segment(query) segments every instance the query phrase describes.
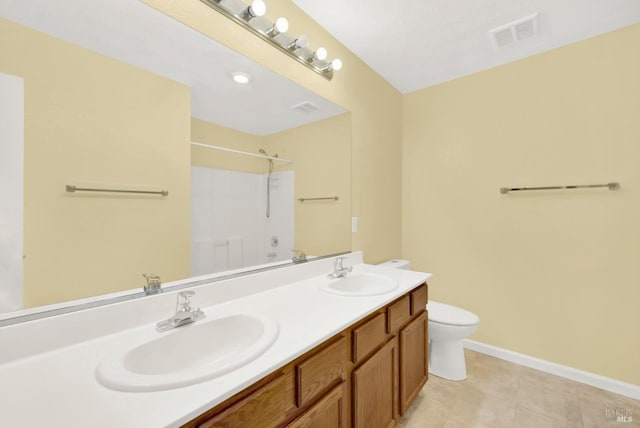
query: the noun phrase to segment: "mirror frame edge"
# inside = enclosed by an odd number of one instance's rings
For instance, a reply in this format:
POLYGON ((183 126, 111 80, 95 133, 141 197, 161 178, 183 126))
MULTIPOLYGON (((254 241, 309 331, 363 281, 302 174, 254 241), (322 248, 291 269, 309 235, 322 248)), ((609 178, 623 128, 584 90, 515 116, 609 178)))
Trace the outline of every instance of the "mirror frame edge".
MULTIPOLYGON (((26 322, 38 320, 56 316, 100 307, 146 297, 146 293, 142 290, 127 294, 104 298, 108 295, 100 295, 87 299, 80 299, 49 305, 34 307, 34 312, 21 315, 11 316, 12 312, 6 312, 7 318, 0 318, 0 328, 26 322), (68 303, 68 305, 52 308, 48 307, 63 305, 68 303), (90 300, 83 303, 76 303, 83 300, 90 300)), ((166 288, 162 288, 161 292, 172 292, 202 285, 213 284, 227 280, 307 263, 311 263, 325 259, 351 254, 352 250, 314 257, 302 262, 291 262, 283 263, 272 266, 265 266, 216 276, 216 272, 203 278, 195 280, 184 279, 168 282, 166 288)), ((28 309, 15 312, 28 312, 28 309)))

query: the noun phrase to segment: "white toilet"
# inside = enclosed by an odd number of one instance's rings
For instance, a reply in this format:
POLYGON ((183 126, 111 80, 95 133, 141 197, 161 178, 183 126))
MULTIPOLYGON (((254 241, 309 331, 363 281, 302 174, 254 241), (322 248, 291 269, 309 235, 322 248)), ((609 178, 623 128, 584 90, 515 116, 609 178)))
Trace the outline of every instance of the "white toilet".
POLYGON ((433 301, 429 301, 427 305, 428 313, 429 355, 429 372, 439 377, 454 381, 464 380, 467 376, 462 340, 470 335, 477 329, 479 322, 479 317, 473 313, 457 307, 433 301))
MULTIPOLYGON (((462 340, 470 335, 477 329, 479 322, 479 317, 473 313, 457 307, 429 300, 427 305, 428 315, 429 355, 429 373, 445 379, 457 381, 464 380, 467 374, 462 340)), ((397 259, 385 262, 380 265, 402 269, 410 269, 410 261, 397 259)))

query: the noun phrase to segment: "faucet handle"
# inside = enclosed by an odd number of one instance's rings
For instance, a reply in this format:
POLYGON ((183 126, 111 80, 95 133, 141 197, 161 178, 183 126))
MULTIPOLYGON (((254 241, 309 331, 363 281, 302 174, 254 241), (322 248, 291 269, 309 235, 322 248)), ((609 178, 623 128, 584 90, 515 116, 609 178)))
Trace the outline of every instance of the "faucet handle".
POLYGON ((146 280, 149 285, 151 285, 156 284, 160 282, 160 278, 158 275, 154 274, 143 273, 142 275, 146 280))
POLYGON ((334 269, 337 270, 343 269, 343 262, 345 258, 343 257, 337 257, 334 261, 334 269))
POLYGON ((294 263, 302 263, 307 261, 306 256, 306 255, 303 251, 294 249, 292 250, 293 254, 292 261, 294 263))
POLYGON ((178 293, 178 298, 176 312, 181 311, 191 311, 191 300, 195 293, 194 291, 183 291, 178 293))
POLYGON ((161 281, 159 276, 155 274, 151 274, 143 273, 142 275, 146 280, 147 284, 143 287, 145 294, 149 295, 153 294, 162 293, 161 285, 161 281))

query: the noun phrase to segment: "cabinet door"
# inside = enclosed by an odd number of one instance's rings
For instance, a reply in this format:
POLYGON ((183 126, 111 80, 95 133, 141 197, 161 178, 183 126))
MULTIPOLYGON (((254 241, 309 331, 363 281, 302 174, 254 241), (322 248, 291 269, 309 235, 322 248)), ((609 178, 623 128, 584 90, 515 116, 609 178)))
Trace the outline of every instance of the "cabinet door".
POLYGON ((400 332, 399 336, 400 344, 400 409, 403 414, 420 391, 426 382, 428 374, 427 357, 427 336, 428 332, 427 327, 427 312, 423 312, 404 328, 400 332))
POLYGON ((287 428, 347 428, 346 402, 347 398, 346 389, 346 382, 343 382, 328 393, 302 415, 287 426, 287 428))
POLYGON ((398 393, 397 340, 394 338, 385 345, 352 373, 352 383, 353 399, 352 403, 354 428, 387 428, 395 425, 395 419, 398 415, 398 404, 397 399, 398 393))

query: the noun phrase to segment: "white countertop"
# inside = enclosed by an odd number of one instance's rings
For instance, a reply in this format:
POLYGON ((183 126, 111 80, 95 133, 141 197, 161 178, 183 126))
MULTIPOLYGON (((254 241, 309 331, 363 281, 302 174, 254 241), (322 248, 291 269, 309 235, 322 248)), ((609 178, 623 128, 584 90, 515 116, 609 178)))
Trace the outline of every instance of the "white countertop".
MULTIPOLYGON (((95 369, 103 357, 114 350, 137 345, 163 335, 155 331, 155 322, 146 323, 98 337, 59 347, 51 345, 50 349, 0 364, 0 425, 10 427, 42 426, 71 428, 89 426, 93 428, 154 427, 174 427, 185 423, 294 359, 430 278, 430 274, 363 264, 354 265, 354 271, 378 272, 398 280, 400 286, 391 292, 376 296, 352 297, 329 294, 318 290, 317 285, 330 269, 318 277, 317 271, 331 263, 330 259, 307 269, 297 266, 291 267, 291 278, 298 278, 308 271, 307 278, 283 282, 289 268, 280 269, 278 284, 266 273, 252 275, 250 280, 258 282, 268 280, 274 283, 264 290, 251 290, 247 295, 235 297, 222 303, 202 308, 209 320, 236 313, 257 314, 276 320, 279 325, 279 335, 275 343, 262 355, 245 366, 225 375, 194 385, 158 392, 119 392, 104 387, 95 379, 95 369)), ((89 331, 91 322, 102 323, 109 315, 121 316, 125 308, 113 308, 110 314, 103 314, 110 308, 97 308, 81 312, 82 321, 90 325, 82 328, 89 331)), ((20 346, 16 339, 19 334, 0 334, 0 354, 9 346, 20 346)), ((207 293, 207 287, 221 286, 217 283, 195 288, 194 304, 203 306, 198 297, 207 293)), ((35 337, 24 337, 25 342, 37 339, 36 328, 22 329, 18 333, 35 337)), ((41 335, 48 325, 59 328, 64 324, 42 321, 38 329, 41 335)), ((162 309, 167 317, 173 314, 165 307, 175 296, 164 296, 162 309)), ((149 301, 125 304, 129 310, 136 307, 130 305, 154 304, 149 301)), ((148 319, 150 311, 141 308, 141 319, 148 319)), ((46 335, 66 335, 63 331, 47 331, 46 335)), ((1 329, 21 328, 17 326, 8 326, 1 329)), ((135 314, 128 310, 128 316, 135 318, 135 314)))

